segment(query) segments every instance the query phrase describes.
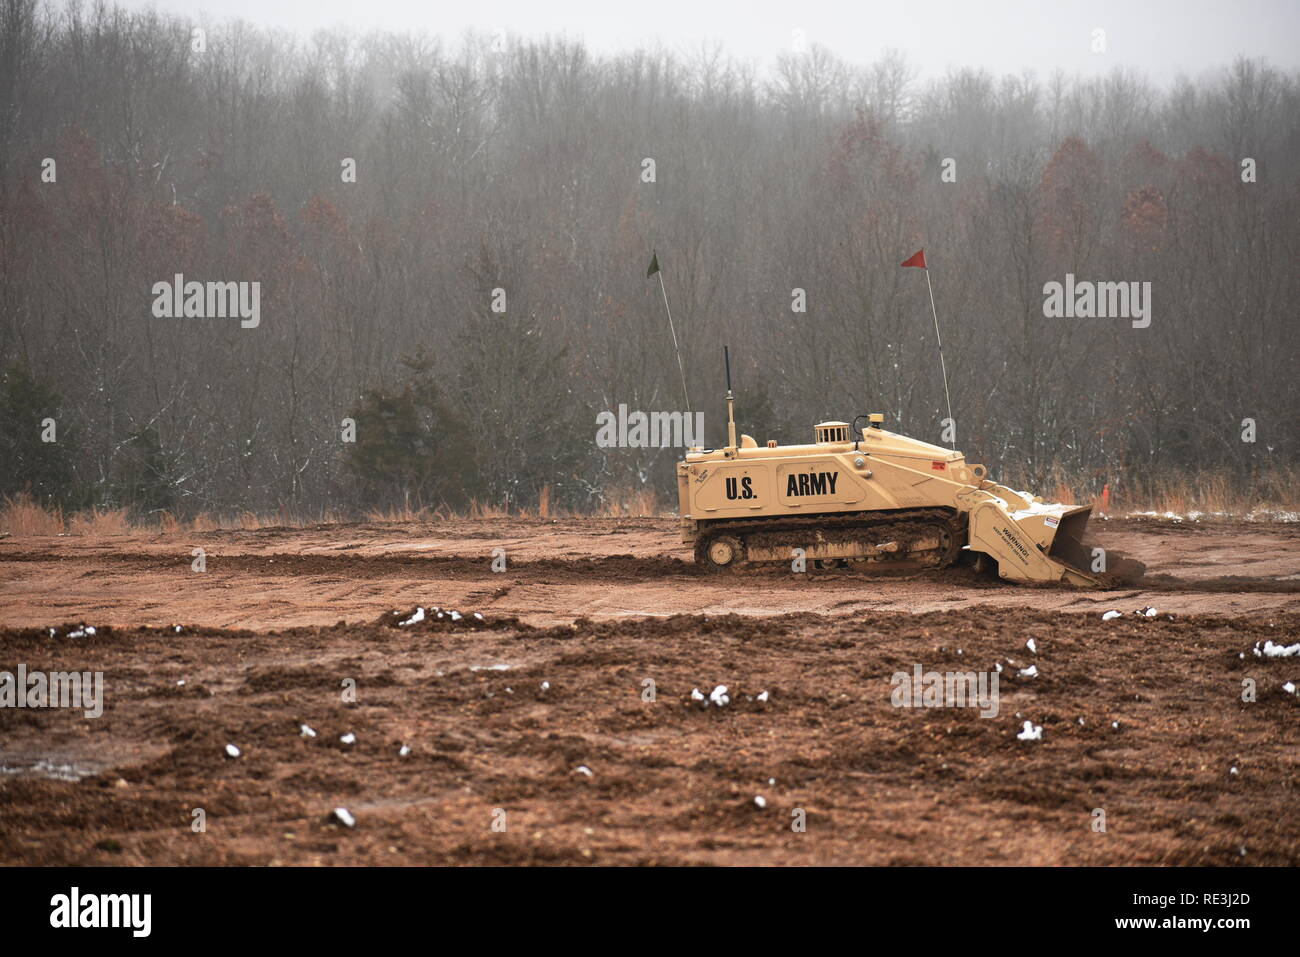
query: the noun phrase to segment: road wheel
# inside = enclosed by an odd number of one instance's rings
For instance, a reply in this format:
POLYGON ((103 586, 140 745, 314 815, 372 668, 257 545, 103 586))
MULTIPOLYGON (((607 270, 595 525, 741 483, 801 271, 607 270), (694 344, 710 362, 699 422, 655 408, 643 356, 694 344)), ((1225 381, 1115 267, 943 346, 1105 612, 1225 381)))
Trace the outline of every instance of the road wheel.
POLYGON ((695 556, 697 563, 711 571, 721 571, 733 569, 745 561, 745 551, 743 543, 737 537, 726 535, 718 535, 701 539, 697 544, 695 556))

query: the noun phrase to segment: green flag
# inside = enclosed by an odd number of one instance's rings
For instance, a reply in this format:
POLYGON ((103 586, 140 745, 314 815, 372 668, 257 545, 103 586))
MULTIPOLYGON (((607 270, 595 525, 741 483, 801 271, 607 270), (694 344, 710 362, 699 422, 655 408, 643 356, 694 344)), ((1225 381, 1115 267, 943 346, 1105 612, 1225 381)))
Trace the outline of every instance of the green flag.
POLYGON ((652 252, 652 260, 646 274, 647 278, 648 278, 660 272, 660 266, 657 257, 657 252, 652 252))

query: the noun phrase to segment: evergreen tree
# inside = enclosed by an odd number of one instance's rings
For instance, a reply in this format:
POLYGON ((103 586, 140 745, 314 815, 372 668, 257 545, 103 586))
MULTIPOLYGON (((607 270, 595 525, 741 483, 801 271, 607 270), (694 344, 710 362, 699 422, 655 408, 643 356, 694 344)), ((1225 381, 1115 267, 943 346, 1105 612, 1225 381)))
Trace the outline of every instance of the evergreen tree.
POLYGON ((62 397, 52 388, 34 377, 24 363, 14 362, 0 370, 0 495, 29 494, 42 504, 72 507, 81 504, 75 484, 73 434, 61 415, 62 397))

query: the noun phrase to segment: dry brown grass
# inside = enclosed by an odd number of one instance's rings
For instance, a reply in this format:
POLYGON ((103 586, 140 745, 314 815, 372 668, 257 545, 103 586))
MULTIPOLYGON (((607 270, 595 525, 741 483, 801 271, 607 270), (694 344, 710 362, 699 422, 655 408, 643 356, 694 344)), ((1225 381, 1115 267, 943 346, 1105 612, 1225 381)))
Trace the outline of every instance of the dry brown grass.
POLYGON ((67 532, 76 535, 118 535, 130 533, 135 527, 126 508, 108 509, 94 508, 86 511, 75 513, 67 519, 67 532))
POLYGON ((1259 472, 1246 482, 1227 472, 1209 472, 1185 479, 1166 476, 1145 477, 1111 492, 1111 509, 1114 514, 1148 511, 1186 516, 1263 518, 1300 513, 1300 468, 1277 467, 1259 472))
MULTIPOLYGON (((207 512, 202 512, 195 516, 189 524, 192 531, 199 532, 215 531, 222 529, 222 523, 207 512)), ((178 530, 184 530, 184 524, 180 522, 178 530)))
MULTIPOLYGON (((226 530, 250 530, 280 526, 297 528, 325 524, 336 524, 349 519, 338 510, 328 509, 308 514, 285 509, 266 514, 245 510, 236 514, 222 515, 201 511, 188 520, 166 510, 135 517, 126 508, 95 508, 66 514, 57 506, 45 507, 22 493, 4 500, 0 507, 0 534, 7 533, 16 536, 34 536, 68 534, 83 536, 121 535, 141 531, 153 531, 169 534, 226 530)), ((385 514, 371 513, 367 518, 372 521, 432 520, 434 514, 421 509, 417 513, 385 514)))
MULTIPOLYGON (((1247 483, 1226 472, 1207 472, 1192 476, 1143 476, 1110 484, 1110 516, 1152 513, 1209 520, 1215 519, 1294 520, 1300 513, 1300 468, 1279 467, 1259 472, 1247 483)), ((310 514, 284 509, 263 515, 248 510, 222 516, 203 511, 186 520, 167 511, 135 518, 125 509, 93 509, 66 515, 57 507, 44 507, 23 493, 5 499, 0 507, 0 532, 16 536, 79 535, 119 535, 142 530, 157 531, 166 534, 255 529, 279 526, 296 528, 347 521, 352 517, 331 508, 310 514)), ((364 520, 375 523, 417 523, 516 518, 555 519, 586 516, 611 518, 672 516, 676 510, 648 487, 607 489, 595 509, 576 511, 556 507, 549 485, 543 489, 536 507, 519 509, 473 500, 465 511, 404 506, 366 511, 364 520)), ((1079 479, 1054 470, 1041 485, 1043 497, 1067 504, 1091 503, 1101 512, 1097 480, 1079 479)), ((1028 486, 1013 479, 1004 483, 1020 489, 1028 486)))
POLYGON ((64 530, 64 519, 61 509, 56 507, 48 509, 31 500, 30 496, 20 492, 17 496, 5 499, 3 508, 0 512, 0 532, 8 532, 14 535, 31 536, 54 535, 61 534, 64 530))
POLYGON ((444 506, 436 508, 401 506, 368 510, 365 514, 366 521, 399 523, 468 520, 493 520, 513 518, 530 518, 547 520, 580 516, 598 517, 665 516, 673 511, 663 506, 653 488, 624 488, 605 490, 600 503, 593 508, 577 510, 558 506, 555 502, 552 485, 542 487, 536 507, 521 507, 504 503, 496 503, 472 499, 464 510, 454 510, 444 506))
POLYGON ((1132 477, 1092 478, 1069 474, 1058 468, 1051 469, 1045 478, 1035 482, 1027 475, 1014 472, 990 477, 1017 490, 1028 490, 1049 500, 1066 504, 1092 504, 1097 512, 1117 517, 1140 513, 1166 514, 1203 519, 1263 519, 1300 513, 1300 468, 1279 467, 1260 471, 1246 481, 1227 471, 1207 471, 1190 475, 1163 473, 1159 475, 1135 473, 1132 477), (1109 487, 1109 509, 1103 509, 1102 490, 1109 487))
MULTIPOLYGON (((467 514, 463 516, 452 512, 453 517, 466 517, 473 520, 507 518, 513 513, 505 506, 479 502, 476 498, 471 500, 467 514)), ((524 509, 516 514, 527 517, 528 510, 524 509)))
POLYGON ((441 516, 438 510, 431 510, 426 507, 414 508, 407 505, 391 507, 386 509, 371 509, 364 514, 367 521, 377 523, 391 523, 426 522, 438 520, 441 516))
POLYGON ((1066 484, 1058 483, 1055 488, 1055 491, 1052 497, 1053 501, 1063 504, 1070 505, 1078 504, 1076 496, 1073 488, 1066 484))
POLYGON ((600 517, 650 517, 667 515, 676 510, 664 508, 654 489, 646 487, 605 490, 603 504, 593 513, 600 517))

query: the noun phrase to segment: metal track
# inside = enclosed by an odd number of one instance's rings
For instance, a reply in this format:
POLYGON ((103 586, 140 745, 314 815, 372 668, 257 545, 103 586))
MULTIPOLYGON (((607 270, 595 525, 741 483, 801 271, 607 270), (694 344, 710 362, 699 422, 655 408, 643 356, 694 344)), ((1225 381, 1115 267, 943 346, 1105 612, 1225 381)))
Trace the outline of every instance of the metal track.
MULTIPOLYGON (((944 567, 954 562, 966 541, 965 516, 950 507, 873 512, 860 512, 757 519, 707 520, 700 522, 695 554, 697 563, 714 570, 727 570, 791 562, 794 548, 802 548, 814 555, 819 548, 834 551, 839 549, 856 550, 859 554, 833 556, 819 561, 823 566, 846 564, 861 570, 894 571, 944 567), (709 559, 710 547, 720 539, 741 543, 743 555, 723 567, 709 559), (756 560, 749 557, 750 550, 763 554, 779 551, 781 557, 756 560)), ((820 560, 810 557, 810 564, 820 560)))

